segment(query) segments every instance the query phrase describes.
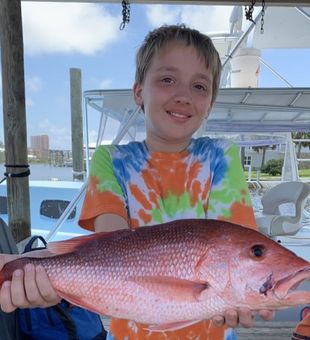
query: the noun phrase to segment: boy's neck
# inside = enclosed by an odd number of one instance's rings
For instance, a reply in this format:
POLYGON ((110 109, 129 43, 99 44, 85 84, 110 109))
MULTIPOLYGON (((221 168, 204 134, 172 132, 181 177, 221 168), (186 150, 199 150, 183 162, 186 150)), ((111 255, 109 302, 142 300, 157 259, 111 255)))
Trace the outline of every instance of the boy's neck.
POLYGON ((150 140, 147 137, 144 142, 149 152, 155 152, 172 153, 176 153, 184 151, 188 146, 190 144, 191 138, 188 140, 182 142, 178 142, 172 143, 171 141, 161 142, 150 140))

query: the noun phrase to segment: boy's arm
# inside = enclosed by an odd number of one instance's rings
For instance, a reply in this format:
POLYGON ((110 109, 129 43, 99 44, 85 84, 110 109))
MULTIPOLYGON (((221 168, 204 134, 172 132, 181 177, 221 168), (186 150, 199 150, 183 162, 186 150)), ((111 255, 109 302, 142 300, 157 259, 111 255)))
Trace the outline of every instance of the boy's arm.
POLYGON ((123 218, 117 215, 113 214, 104 214, 99 216, 94 220, 95 233, 96 232, 107 232, 114 231, 122 229, 126 229, 129 227, 127 221, 123 218))
POLYGON ((102 146, 97 149, 92 158, 87 191, 84 200, 79 222, 80 226, 91 231, 111 231, 128 227, 128 213, 127 213, 125 196, 120 184, 117 179, 114 170, 111 154, 113 151, 113 146, 102 146))

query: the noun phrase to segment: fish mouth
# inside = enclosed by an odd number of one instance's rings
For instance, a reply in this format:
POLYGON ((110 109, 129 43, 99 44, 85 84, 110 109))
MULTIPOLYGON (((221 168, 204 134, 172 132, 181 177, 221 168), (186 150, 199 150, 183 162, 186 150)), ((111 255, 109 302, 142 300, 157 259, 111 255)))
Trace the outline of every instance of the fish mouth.
POLYGON ((272 289, 274 295, 277 299, 281 300, 285 300, 289 303, 291 301, 294 305, 299 304, 310 303, 310 291, 296 291, 296 288, 301 285, 304 281, 310 280, 310 267, 306 267, 308 268, 303 269, 281 279, 277 281, 272 289))

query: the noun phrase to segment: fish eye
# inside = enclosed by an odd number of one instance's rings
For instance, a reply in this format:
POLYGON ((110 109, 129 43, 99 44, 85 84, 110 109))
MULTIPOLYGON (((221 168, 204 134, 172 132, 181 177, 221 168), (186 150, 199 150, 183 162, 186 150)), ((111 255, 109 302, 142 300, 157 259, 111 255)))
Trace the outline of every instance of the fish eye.
POLYGON ((261 245, 254 245, 251 249, 251 251, 252 255, 256 258, 258 258, 262 257, 265 252, 265 247, 261 245))

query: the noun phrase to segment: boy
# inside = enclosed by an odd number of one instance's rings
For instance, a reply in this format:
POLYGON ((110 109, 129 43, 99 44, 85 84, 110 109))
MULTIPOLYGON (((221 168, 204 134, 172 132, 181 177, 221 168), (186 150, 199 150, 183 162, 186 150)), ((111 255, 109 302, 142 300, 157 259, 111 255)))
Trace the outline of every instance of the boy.
MULTIPOLYGON (((193 218, 209 218, 224 219, 250 227, 255 227, 255 220, 247 188, 238 155, 238 149, 225 141, 206 138, 192 139, 192 136, 208 116, 215 101, 219 85, 221 66, 219 56, 210 39, 199 32, 182 26, 163 26, 150 33, 145 39, 137 54, 135 83, 133 89, 135 101, 144 110, 146 129, 146 140, 119 146, 100 146, 93 156, 88 188, 80 219, 80 225, 86 229, 98 231, 109 231, 124 228, 135 228, 152 225, 178 219, 193 218)), ((194 325, 171 332, 150 332, 147 327, 128 320, 112 320, 108 339, 124 340, 129 339, 233 339, 233 332, 226 327, 216 327, 208 321, 200 322, 194 325)), ((252 315, 248 310, 239 312, 240 323, 248 326, 252 324, 252 315)), ((225 316, 228 324, 234 326, 238 323, 237 311, 228 311, 225 316)), ((220 317, 213 320, 221 324, 224 320, 220 317)))
MULTIPOLYGON (((141 106, 145 114, 146 130, 146 142, 135 142, 119 146, 102 146, 94 153, 88 187, 80 219, 80 226, 95 231, 111 231, 123 228, 136 228, 184 218, 209 218, 224 219, 250 227, 255 227, 255 220, 236 147, 222 140, 212 140, 208 138, 192 139, 194 133, 208 116, 215 100, 219 85, 221 65, 218 54, 209 38, 195 30, 189 29, 183 26, 164 26, 150 33, 138 51, 136 76, 133 90, 136 103, 141 106)), ((220 315, 213 319, 213 323, 205 321, 175 331, 153 332, 146 330, 146 326, 125 320, 112 320, 108 338, 120 340, 131 339, 233 339, 233 332, 226 327, 215 327, 213 324, 235 326, 239 323, 245 326, 251 326, 253 322, 251 312, 247 310, 234 311, 230 310, 225 313, 225 319, 220 315)), ((2 309, 9 312, 17 307, 40 306, 48 306, 57 303, 59 299, 50 285, 45 272, 42 268, 29 265, 25 267, 25 274, 18 270, 13 276, 12 282, 6 282, 0 293, 0 302, 2 309)), ((268 311, 262 311, 263 318, 268 319, 273 315, 268 311)))

